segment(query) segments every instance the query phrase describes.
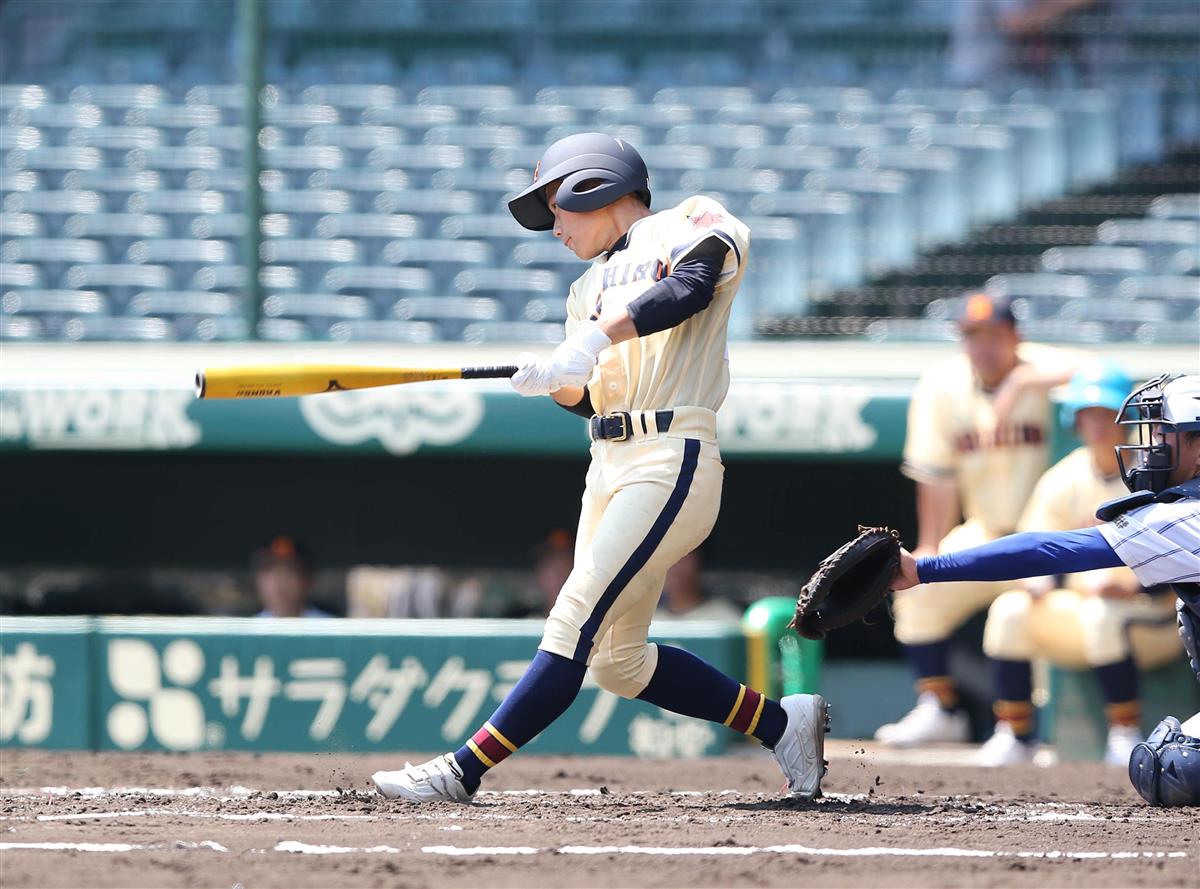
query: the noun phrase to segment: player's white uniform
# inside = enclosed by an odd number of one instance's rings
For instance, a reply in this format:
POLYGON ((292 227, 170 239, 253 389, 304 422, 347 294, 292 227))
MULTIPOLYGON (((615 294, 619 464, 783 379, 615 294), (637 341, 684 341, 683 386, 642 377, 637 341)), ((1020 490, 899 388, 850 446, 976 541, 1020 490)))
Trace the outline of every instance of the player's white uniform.
MULTIPOLYGON (((1100 533, 1126 565, 1132 569, 1143 585, 1200 583, 1200 500, 1182 499, 1173 502, 1155 503, 1133 510, 1099 526, 1100 533)), ((1185 722, 1185 732, 1195 736, 1200 735, 1200 712, 1185 722)))
MULTIPOLYGON (((1063 587, 1034 598, 1023 589, 1006 592, 992 603, 984 631, 983 650, 994 659, 1028 661, 1039 655, 1063 667, 1078 669, 1120 662, 1132 651, 1140 667, 1147 670, 1177 658, 1182 648, 1175 627, 1174 596, 1139 594, 1130 599, 1104 598, 1087 592, 1090 583, 1102 580, 1133 587, 1134 577, 1127 566, 1065 575, 1063 587)), ((1098 505, 1129 493, 1119 475, 1106 478, 1098 470, 1089 450, 1080 446, 1048 470, 1038 482, 1018 525, 1020 531, 1065 531, 1092 525, 1098 505)))
POLYGON ((1132 569, 1143 586, 1200 582, 1200 500, 1182 499, 1172 502, 1154 503, 1135 509, 1099 526, 1099 531, 1123 562, 1132 569))
POLYGON ((567 303, 567 335, 584 319, 598 316, 602 307, 628 304, 661 279, 696 246, 713 235, 730 245, 710 305, 675 327, 614 345, 604 350, 587 387, 596 415, 627 414, 628 440, 593 440, 576 543, 574 567, 548 618, 541 649, 588 664, 597 683, 620 696, 634 697, 646 687, 657 664, 657 648, 645 641, 667 569, 708 537, 718 515, 723 472, 716 436, 716 413, 728 392, 727 328, 732 302, 744 273, 750 239, 750 230, 715 201, 699 196, 635 222, 616 251, 600 256, 571 287, 567 303))

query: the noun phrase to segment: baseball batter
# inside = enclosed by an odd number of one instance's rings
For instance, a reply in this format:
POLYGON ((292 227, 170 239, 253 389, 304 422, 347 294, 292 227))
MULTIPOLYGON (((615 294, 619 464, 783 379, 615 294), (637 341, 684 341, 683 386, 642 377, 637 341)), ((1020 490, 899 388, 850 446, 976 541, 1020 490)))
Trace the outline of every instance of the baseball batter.
MULTIPOLYGON (((1169 585, 1175 594, 1178 629, 1195 675, 1200 681, 1200 376, 1163 376, 1136 389, 1121 410, 1122 423, 1138 429, 1138 443, 1118 445, 1116 452, 1122 478, 1130 494, 1104 504, 1095 513, 1101 524, 1067 531, 1018 533, 968 550, 918 558, 904 550, 892 588, 901 591, 923 583, 972 580, 998 581, 1128 566, 1144 587, 1169 585)), ((1135 746, 1127 764, 1136 791, 1153 806, 1200 806, 1200 712, 1182 724, 1175 716, 1163 719, 1146 741, 1135 746)))
MULTIPOLYGON (((1105 761, 1124 767, 1140 739, 1139 670, 1163 665, 1179 655, 1179 640, 1175 631, 1174 596, 1146 592, 1131 569, 1123 566, 1064 575, 1061 586, 1051 577, 1028 579, 1024 588, 1008 590, 990 605, 982 647, 991 660, 997 722, 995 733, 979 751, 977 762, 987 767, 1032 762, 1033 718, 1031 658, 1040 657, 1067 669, 1093 669, 1101 687, 1109 726, 1105 761)), ((1115 448, 1126 443, 1125 428, 1115 422, 1133 384, 1116 364, 1098 363, 1078 371, 1067 389, 1063 405, 1064 423, 1073 425, 1083 444, 1048 470, 1039 481, 1018 525, 1021 531, 1064 531, 1093 524, 1096 506, 1125 494, 1115 448)))
POLYGON ((725 342, 731 306, 746 267, 751 232, 714 200, 699 196, 653 214, 646 163, 629 143, 597 132, 572 135, 551 145, 536 166, 532 184, 508 204, 518 223, 531 230, 549 230, 590 266, 569 289, 567 337, 547 361, 523 353, 511 385, 523 396, 549 395, 561 406, 590 419, 591 456, 576 539, 574 566, 550 613, 539 649, 527 672, 492 716, 458 751, 403 770, 375 773, 373 779, 382 794, 416 801, 471 800, 484 773, 538 735, 571 705, 589 669, 601 688, 682 714, 722 723, 771 747, 793 794, 810 799, 819 791, 828 705, 819 695, 793 695, 776 702, 728 677, 686 650, 647 643, 648 628, 669 567, 708 537, 718 515, 723 472, 715 431, 717 414, 730 384, 725 342))
MULTIPOLYGON (((1079 359, 1074 353, 1022 342, 1008 299, 977 292, 964 297, 958 319, 963 353, 923 374, 910 403, 902 472, 916 482, 918 529, 917 556, 982 544, 1014 531, 1028 497, 1048 463, 1052 413, 1048 390, 1069 380, 1079 359)), ((894 598, 895 633, 917 678, 918 705, 899 722, 881 726, 875 738, 896 747, 935 741, 964 741, 969 727, 948 668, 949 640, 957 628, 1008 588, 1005 584, 966 583, 956 585, 922 586, 894 598)))

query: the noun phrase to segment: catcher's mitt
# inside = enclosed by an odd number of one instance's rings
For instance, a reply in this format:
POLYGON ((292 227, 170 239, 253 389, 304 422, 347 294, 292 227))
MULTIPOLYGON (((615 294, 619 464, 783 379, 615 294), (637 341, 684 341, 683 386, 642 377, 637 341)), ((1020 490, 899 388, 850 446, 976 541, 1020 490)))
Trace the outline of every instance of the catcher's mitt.
POLYGON ((823 639, 828 631, 850 624, 862 618, 885 598, 900 563, 900 542, 898 532, 885 527, 859 527, 859 535, 824 559, 802 589, 798 599, 795 615, 790 625, 803 637, 816 640, 823 639))

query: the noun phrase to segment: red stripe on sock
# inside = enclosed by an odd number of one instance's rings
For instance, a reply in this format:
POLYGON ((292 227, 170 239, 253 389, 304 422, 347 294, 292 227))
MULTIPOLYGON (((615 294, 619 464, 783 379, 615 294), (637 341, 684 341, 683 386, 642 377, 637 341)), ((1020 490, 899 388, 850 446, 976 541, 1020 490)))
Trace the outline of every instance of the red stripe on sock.
POLYGON ((730 725, 733 730, 744 734, 748 729, 758 706, 761 695, 756 691, 747 687, 742 703, 730 725))
POLYGON ((481 728, 472 739, 484 754, 494 762, 498 763, 510 755, 511 751, 485 729, 481 728))

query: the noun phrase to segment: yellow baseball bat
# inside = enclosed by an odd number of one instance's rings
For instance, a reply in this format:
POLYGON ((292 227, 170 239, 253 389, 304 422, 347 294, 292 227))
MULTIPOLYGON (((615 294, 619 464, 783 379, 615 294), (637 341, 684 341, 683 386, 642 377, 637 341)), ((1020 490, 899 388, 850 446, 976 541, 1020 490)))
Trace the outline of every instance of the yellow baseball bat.
POLYGON ((430 368, 381 367, 342 365, 282 364, 278 365, 242 366, 202 369, 195 374, 196 397, 200 399, 232 399, 288 397, 438 380, 510 378, 517 372, 517 366, 489 366, 434 369, 430 368))

